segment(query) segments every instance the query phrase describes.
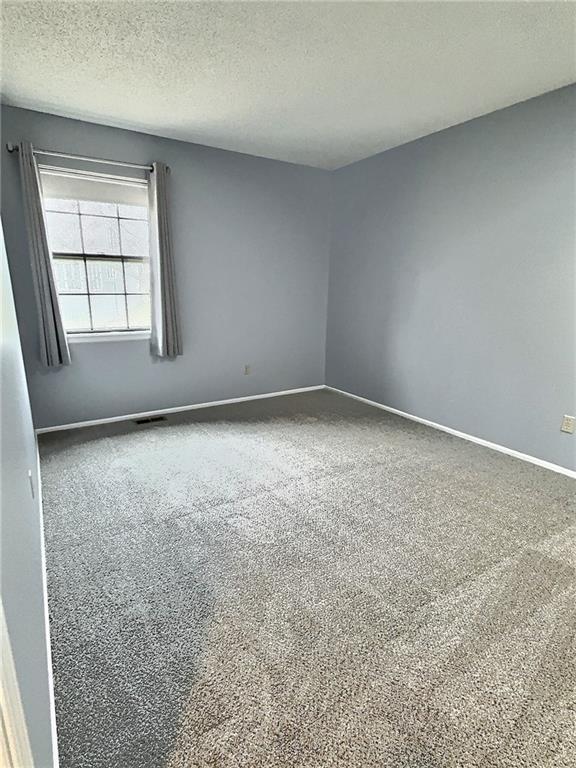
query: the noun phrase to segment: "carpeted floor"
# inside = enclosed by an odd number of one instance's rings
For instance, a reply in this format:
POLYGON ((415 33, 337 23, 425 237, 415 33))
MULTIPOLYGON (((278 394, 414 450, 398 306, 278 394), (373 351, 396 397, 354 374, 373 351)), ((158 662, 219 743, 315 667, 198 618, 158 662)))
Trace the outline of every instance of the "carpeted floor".
POLYGON ((50 609, 61 768, 441 768, 472 767, 573 768, 576 762, 575 634, 576 628, 576 516, 573 480, 418 425, 335 394, 322 391, 191 412, 154 425, 121 424, 42 436, 41 450, 50 609))

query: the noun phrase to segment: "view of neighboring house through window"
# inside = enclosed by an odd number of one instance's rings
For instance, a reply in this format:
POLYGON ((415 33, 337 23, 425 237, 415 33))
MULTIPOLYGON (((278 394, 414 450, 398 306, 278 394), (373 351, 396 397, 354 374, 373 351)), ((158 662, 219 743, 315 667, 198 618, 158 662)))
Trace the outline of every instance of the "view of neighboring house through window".
POLYGON ((151 323, 148 229, 148 214, 145 182, 124 184, 85 175, 81 177, 41 172, 49 245, 52 252, 54 273, 64 326, 68 334, 148 330, 151 323))

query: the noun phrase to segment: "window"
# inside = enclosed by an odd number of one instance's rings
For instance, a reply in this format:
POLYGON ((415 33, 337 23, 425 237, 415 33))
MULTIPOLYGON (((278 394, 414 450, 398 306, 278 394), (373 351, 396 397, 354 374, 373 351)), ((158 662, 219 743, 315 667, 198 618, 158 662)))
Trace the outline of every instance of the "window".
POLYGON ((64 327, 68 334, 149 330, 151 322, 147 195, 145 181, 120 182, 85 174, 51 172, 41 169, 48 238, 53 258, 53 267, 64 327))

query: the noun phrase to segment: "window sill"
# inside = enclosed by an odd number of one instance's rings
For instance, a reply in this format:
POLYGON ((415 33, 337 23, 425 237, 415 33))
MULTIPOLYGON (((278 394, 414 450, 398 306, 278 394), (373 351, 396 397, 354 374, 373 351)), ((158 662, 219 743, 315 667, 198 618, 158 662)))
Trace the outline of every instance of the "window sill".
POLYGON ((151 336, 150 331, 123 331, 119 332, 106 332, 76 333, 67 335, 68 342, 73 344, 80 343, 111 342, 117 342, 149 340, 151 336))

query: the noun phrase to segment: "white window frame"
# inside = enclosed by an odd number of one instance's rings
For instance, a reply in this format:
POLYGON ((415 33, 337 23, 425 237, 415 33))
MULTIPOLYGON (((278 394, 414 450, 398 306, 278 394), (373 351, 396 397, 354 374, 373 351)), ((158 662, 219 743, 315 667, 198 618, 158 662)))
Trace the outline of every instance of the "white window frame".
POLYGON ((101 331, 79 332, 67 333, 67 337, 68 343, 76 344, 83 343, 106 342, 143 341, 148 341, 151 337, 151 330, 128 330, 124 331, 101 331))
MULTIPOLYGON (((90 295, 104 296, 108 295, 123 296, 126 302, 129 295, 150 295, 150 291, 143 293, 127 292, 124 271, 124 263, 132 261, 136 262, 147 261, 146 257, 133 257, 120 254, 86 253, 82 246, 82 252, 66 252, 51 250, 51 254, 54 261, 78 260, 83 262, 85 271, 86 292, 72 293, 58 293, 58 297, 70 295, 86 295, 90 306, 90 295), (117 259, 123 266, 124 292, 118 294, 92 293, 90 289, 87 266, 88 260, 112 260, 117 259)), ((122 328, 110 330, 100 329, 85 331, 74 331, 65 329, 68 343, 116 342, 121 341, 136 341, 149 340, 151 336, 151 327, 134 329, 122 328)), ((96 184, 98 180, 105 181, 111 181, 117 184, 129 184, 136 181, 141 184, 142 180, 133 179, 90 172, 78 171, 83 176, 89 176, 96 184)), ((39 165, 40 172, 46 172, 64 176, 69 175, 75 176, 75 171, 67 169, 57 169, 52 166, 39 165)), ((51 199, 57 195, 43 195, 43 205, 45 212, 50 212, 46 207, 45 201, 51 199)), ((69 215, 78 215, 80 219, 80 227, 82 227, 81 220, 83 214, 80 210, 77 214, 70 213, 69 215)), ((103 218, 127 218, 117 215, 116 217, 108 216, 103 218)))

